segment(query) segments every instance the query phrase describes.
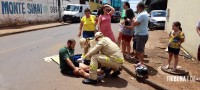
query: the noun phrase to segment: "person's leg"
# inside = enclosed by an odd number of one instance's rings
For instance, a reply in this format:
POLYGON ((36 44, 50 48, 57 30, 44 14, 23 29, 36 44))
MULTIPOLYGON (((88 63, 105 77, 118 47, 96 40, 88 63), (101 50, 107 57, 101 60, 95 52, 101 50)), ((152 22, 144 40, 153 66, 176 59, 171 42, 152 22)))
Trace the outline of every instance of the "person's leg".
POLYGON ((139 59, 137 58, 136 45, 136 36, 134 36, 133 41, 133 55, 131 56, 135 56, 136 59, 139 59))
POLYGON ((173 55, 173 53, 169 52, 168 64, 165 66, 165 69, 169 69, 170 67, 171 62, 173 55))
POLYGON ((131 52, 131 47, 130 43, 132 38, 132 36, 127 36, 126 44, 127 48, 127 52, 130 54, 131 53, 130 50, 131 52))
POLYGON ((125 40, 122 40, 122 52, 125 56, 126 50, 126 45, 125 40))
MULTIPOLYGON (((117 44, 119 47, 121 46, 122 34, 119 30, 119 32, 117 44)), ((122 44, 122 46, 123 46, 123 45, 122 44)))
POLYGON ((82 69, 77 70, 79 71, 73 71, 73 74, 77 76, 80 76, 84 78, 89 78, 89 73, 86 72, 82 69))
POLYGON ((141 47, 140 40, 140 36, 138 35, 135 36, 137 37, 135 41, 137 42, 135 46, 136 50, 135 48, 136 52, 137 61, 140 62, 139 55, 140 55, 139 51, 140 53, 140 45, 141 47))
POLYGON ((79 68, 83 69, 85 71, 89 71, 89 66, 86 65, 82 63, 79 63, 79 68))
POLYGON ((87 84, 97 84, 97 76, 98 62, 98 55, 93 55, 91 58, 90 66, 89 73, 89 78, 83 80, 82 83, 87 84))
POLYGON ((137 56, 140 62, 140 64, 144 64, 144 53, 145 45, 148 39, 148 35, 140 36, 141 35, 137 36, 137 40, 136 43, 137 41, 136 46, 137 56))
POLYGON ((130 54, 131 48, 130 42, 128 41, 126 41, 127 52, 130 54))
POLYGON ((98 63, 102 65, 104 67, 110 67, 113 71, 114 72, 110 75, 113 77, 118 77, 118 75, 122 74, 120 72, 120 68, 122 65, 123 64, 117 63, 115 59, 107 56, 105 55, 101 55, 103 54, 99 55, 98 63))
POLYGON ((174 64, 173 69, 172 71, 176 71, 179 59, 178 54, 179 56, 180 49, 174 49, 174 56, 175 60, 174 64))
POLYGON ((178 63, 179 60, 178 55, 174 55, 175 60, 173 68, 173 71, 176 71, 178 63))
POLYGON ((108 56, 101 54, 96 54, 92 56, 91 59, 90 67, 89 74, 89 78, 86 79, 82 81, 84 84, 96 84, 97 82, 97 75, 98 77, 97 72, 98 64, 99 64, 103 67, 112 67, 110 58, 108 56))
POLYGON ((93 55, 91 58, 90 67, 89 73, 90 75, 90 79, 95 80, 97 80, 97 76, 98 62, 98 56, 97 55, 93 55))
MULTIPOLYGON (((107 67, 112 68, 113 71, 115 71, 119 70, 119 66, 120 68, 122 64, 117 63, 115 59, 113 58, 109 58, 111 57, 101 54, 96 54, 95 56, 98 63, 99 64, 103 67, 107 67)), ((119 62, 120 62, 120 61, 119 60, 119 62)))
POLYGON ((136 45, 136 49, 137 55, 136 53, 138 60, 140 64, 142 60, 141 61, 141 57, 140 53, 142 53, 142 49, 141 44, 142 46, 141 37, 140 35, 137 35, 137 38, 136 43, 137 41, 136 45))
POLYGON ((125 37, 126 36, 122 34, 122 51, 123 55, 125 55, 126 49, 125 37))

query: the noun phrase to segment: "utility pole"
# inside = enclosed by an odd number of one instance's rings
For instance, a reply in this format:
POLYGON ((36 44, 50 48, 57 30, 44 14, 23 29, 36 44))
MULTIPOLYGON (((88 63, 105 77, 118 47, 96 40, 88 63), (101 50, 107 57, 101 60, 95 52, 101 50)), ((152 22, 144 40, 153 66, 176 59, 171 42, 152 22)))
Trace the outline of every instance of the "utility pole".
POLYGON ((58 0, 58 10, 59 16, 59 20, 60 24, 62 19, 61 18, 61 4, 60 0, 58 0))

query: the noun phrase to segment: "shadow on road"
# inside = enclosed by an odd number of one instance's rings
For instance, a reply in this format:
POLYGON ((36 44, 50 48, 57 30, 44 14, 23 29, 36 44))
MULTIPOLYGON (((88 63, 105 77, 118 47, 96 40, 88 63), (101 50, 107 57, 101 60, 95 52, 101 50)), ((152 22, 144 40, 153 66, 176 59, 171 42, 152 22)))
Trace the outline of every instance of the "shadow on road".
MULTIPOLYGON (((108 78, 104 78, 101 82, 97 82, 99 83, 94 86, 98 86, 109 87, 121 88, 123 88, 127 87, 128 82, 124 79, 120 77, 114 78, 110 77, 106 77, 108 78)), ((82 78, 82 77, 70 75, 64 74, 61 75, 74 78, 82 78)))
POLYGON ((111 78, 111 77, 103 79, 103 81, 98 83, 98 84, 94 86, 99 86, 110 87, 121 88, 125 88, 127 86, 128 82, 124 79, 119 77, 117 78, 111 78))

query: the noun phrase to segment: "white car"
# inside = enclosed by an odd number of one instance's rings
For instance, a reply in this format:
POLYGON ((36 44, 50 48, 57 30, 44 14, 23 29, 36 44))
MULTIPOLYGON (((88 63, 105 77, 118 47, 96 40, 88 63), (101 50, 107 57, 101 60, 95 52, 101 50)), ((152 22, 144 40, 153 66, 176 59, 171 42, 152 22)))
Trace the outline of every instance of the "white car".
POLYGON ((150 12, 149 25, 149 29, 152 30, 153 30, 157 28, 164 28, 165 27, 166 15, 166 11, 164 10, 154 10, 150 12))
POLYGON ((80 22, 81 19, 84 15, 84 11, 86 8, 90 8, 90 6, 89 5, 81 4, 68 4, 66 8, 63 13, 63 17, 62 17, 64 22, 69 21, 76 22, 80 22))

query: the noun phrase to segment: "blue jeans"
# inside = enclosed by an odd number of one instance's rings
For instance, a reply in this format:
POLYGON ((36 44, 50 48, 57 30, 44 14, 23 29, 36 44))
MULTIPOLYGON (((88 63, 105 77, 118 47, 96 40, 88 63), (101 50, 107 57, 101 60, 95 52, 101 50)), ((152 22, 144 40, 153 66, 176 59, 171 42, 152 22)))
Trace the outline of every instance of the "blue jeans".
POLYGON ((83 31, 83 38, 87 38, 94 37, 94 31, 83 31))

